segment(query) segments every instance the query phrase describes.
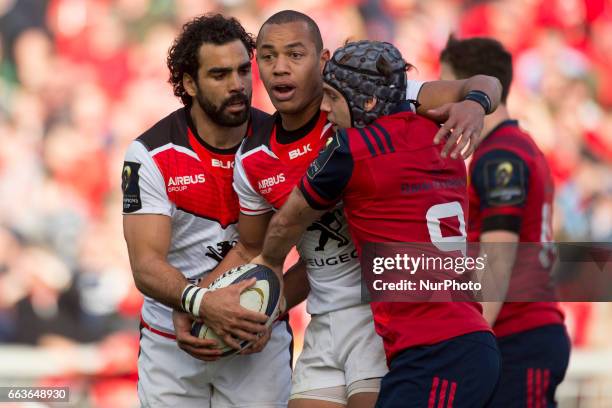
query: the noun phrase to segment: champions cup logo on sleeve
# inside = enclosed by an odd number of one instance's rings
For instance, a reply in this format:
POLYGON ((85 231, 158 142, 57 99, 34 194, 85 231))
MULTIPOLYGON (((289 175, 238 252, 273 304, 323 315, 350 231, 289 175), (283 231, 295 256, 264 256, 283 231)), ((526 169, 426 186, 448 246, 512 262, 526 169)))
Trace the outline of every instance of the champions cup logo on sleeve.
POLYGON ((485 183, 487 204, 494 206, 521 204, 525 198, 525 188, 526 178, 523 163, 517 160, 507 159, 502 160, 494 159, 485 163, 485 183))
POLYGON ((123 208, 124 213, 131 213, 140 210, 142 207, 139 184, 139 171, 141 164, 139 163, 125 161, 122 173, 123 208))
POLYGON ((307 171, 307 176, 312 179, 323 169, 337 148, 338 149, 340 145, 337 134, 332 137, 329 137, 326 142, 325 146, 318 156, 317 159, 312 162, 307 171))
POLYGON ((123 169, 122 176, 122 191, 126 191, 127 187, 128 187, 132 172, 130 166, 126 165, 123 169))
POLYGON ((513 167, 512 163, 508 162, 504 162, 499 164, 496 170, 495 175, 496 184, 501 187, 506 186, 510 182, 512 175, 513 171, 513 167))

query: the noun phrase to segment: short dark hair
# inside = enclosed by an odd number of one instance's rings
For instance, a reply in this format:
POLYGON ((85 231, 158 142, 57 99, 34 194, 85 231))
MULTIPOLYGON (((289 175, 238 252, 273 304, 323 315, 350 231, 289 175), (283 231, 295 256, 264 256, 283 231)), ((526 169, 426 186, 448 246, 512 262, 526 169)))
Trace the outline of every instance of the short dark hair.
POLYGON ((260 35, 265 26, 271 24, 277 24, 277 25, 296 22, 305 22, 307 25, 310 32, 317 51, 320 52, 323 48, 323 40, 318 25, 312 18, 305 14, 294 10, 284 10, 274 14, 265 21, 260 28, 256 43, 259 45, 260 35))
POLYGON ((460 40, 451 35, 440 55, 440 61, 449 64, 455 74, 459 78, 466 78, 480 74, 488 75, 496 78, 502 83, 502 91, 501 102, 505 103, 508 95, 513 75, 512 56, 503 46, 500 42, 491 38, 478 37, 460 40))
POLYGON ((232 17, 227 18, 220 14, 206 14, 195 18, 183 25, 181 34, 176 38, 168 53, 167 64, 170 71, 169 81, 172 85, 174 94, 182 100, 183 104, 187 106, 191 104, 192 98, 183 87, 183 74, 189 74, 197 83, 197 74, 199 66, 198 52, 202 44, 207 43, 218 45, 223 45, 239 39, 244 45, 250 58, 254 55, 255 44, 254 37, 245 30, 238 20, 232 17))

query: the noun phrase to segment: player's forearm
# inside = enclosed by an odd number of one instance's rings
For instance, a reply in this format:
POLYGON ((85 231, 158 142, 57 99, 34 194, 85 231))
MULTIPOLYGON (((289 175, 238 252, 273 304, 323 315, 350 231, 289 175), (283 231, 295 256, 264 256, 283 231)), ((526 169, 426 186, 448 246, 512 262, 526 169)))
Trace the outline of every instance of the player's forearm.
POLYGON ((297 305, 306 299, 310 290, 309 282, 307 278, 307 272, 305 263, 300 259, 297 263, 290 268, 284 275, 283 279, 284 283, 284 293, 287 304, 287 310, 288 310, 297 305))
POLYGON ((264 260, 276 269, 281 269, 287 255, 293 246, 297 243, 307 226, 299 218, 297 214, 292 214, 283 207, 271 220, 265 239, 261 255, 264 260))
MULTIPOLYGON (((500 103, 502 89, 499 80, 493 77, 482 75, 478 75, 465 79, 448 81, 444 80, 432 81, 424 83, 421 88, 418 95, 418 104, 417 113, 435 121, 446 120, 449 118, 439 117, 439 113, 434 114, 431 111, 439 108, 445 105, 464 101, 467 95, 472 91, 479 91, 485 93, 490 101, 490 112, 494 111, 500 103)), ((481 104, 472 100, 473 103, 481 104)))
POLYGON ((461 100, 467 96, 470 91, 482 91, 489 97, 491 104, 491 112, 496 110, 501 100, 502 88, 500 81, 495 77, 484 75, 476 75, 466 80, 462 91, 461 100))
POLYGON ((483 314, 492 327, 505 300, 516 258, 516 243, 508 242, 488 241, 486 242, 481 242, 481 257, 486 256, 486 268, 481 280, 483 291, 483 314))
POLYGON ((268 226, 261 255, 257 258, 266 265, 271 267, 279 276, 282 280, 282 267, 285 259, 290 250, 298 241, 307 228, 311 224, 322 215, 323 211, 312 209, 305 199, 298 187, 294 188, 285 204, 282 207, 272 218, 268 226))
POLYGON ((481 302, 483 309, 483 315, 488 324, 493 327, 501 309, 504 303, 505 302, 481 302))
MULTIPOLYGON (((494 325, 505 299, 514 262, 503 254, 498 246, 496 249, 489 249, 481 252, 481 258, 486 252, 486 259, 487 259, 485 272, 480 280, 483 289, 482 294, 485 301, 481 302, 483 309, 483 315, 491 327, 494 325)), ((488 248, 494 248, 492 245, 488 248)))
POLYGON ((162 259, 150 258, 132 262, 132 268, 135 284, 141 293, 174 309, 182 310, 181 301, 181 296, 184 289, 189 283, 182 273, 162 259))
POLYGON ((514 263, 514 254, 509 254, 504 251, 510 250, 506 247, 513 244, 501 244, 481 243, 481 251, 480 256, 486 258, 486 267, 481 279, 482 285, 486 291, 484 301, 503 301, 507 291, 514 263))

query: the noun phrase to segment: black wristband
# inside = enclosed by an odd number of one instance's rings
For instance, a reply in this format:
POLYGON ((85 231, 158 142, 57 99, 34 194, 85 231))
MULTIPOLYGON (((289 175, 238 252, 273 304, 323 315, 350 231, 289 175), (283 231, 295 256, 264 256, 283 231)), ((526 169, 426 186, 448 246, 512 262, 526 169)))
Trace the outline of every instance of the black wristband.
POLYGON ((484 110, 486 115, 492 113, 492 106, 491 101, 488 95, 482 91, 476 90, 471 90, 464 98, 464 100, 470 100, 476 102, 482 106, 484 110))

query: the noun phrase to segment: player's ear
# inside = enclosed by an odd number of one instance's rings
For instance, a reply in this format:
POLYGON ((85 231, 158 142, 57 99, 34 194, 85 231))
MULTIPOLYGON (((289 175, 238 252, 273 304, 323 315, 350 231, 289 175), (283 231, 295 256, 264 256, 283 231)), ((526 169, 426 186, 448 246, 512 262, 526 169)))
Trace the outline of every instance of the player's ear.
POLYGON ((320 71, 322 75, 326 63, 331 57, 330 51, 328 49, 324 49, 321 51, 320 64, 320 71))
POLYGON ((182 80, 183 86, 185 90, 191 97, 195 97, 197 93, 197 84, 193 77, 189 74, 185 73, 182 80))
POLYGON ((376 105, 377 101, 376 97, 370 97, 372 98, 368 98, 364 105, 364 109, 365 111, 369 111, 373 110, 376 105))

